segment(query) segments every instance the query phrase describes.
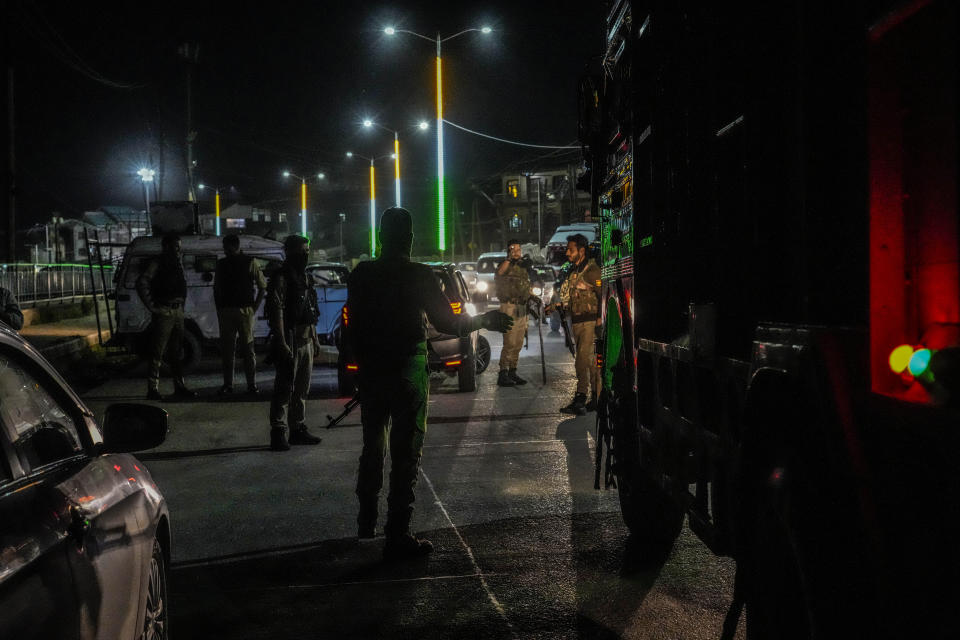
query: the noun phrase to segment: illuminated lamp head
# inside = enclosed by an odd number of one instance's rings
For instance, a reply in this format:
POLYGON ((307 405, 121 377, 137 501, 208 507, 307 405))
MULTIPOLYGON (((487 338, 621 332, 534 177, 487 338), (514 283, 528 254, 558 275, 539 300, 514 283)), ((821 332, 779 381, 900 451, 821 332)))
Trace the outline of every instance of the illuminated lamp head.
POLYGON ((914 353, 914 348, 910 345, 904 344, 895 348, 890 354, 888 360, 890 368, 894 373, 899 374, 903 373, 908 367, 910 360, 914 353))
POLYGON ((925 348, 917 349, 910 358, 907 368, 910 373, 915 377, 919 377, 926 372, 929 366, 932 354, 930 350, 925 348))

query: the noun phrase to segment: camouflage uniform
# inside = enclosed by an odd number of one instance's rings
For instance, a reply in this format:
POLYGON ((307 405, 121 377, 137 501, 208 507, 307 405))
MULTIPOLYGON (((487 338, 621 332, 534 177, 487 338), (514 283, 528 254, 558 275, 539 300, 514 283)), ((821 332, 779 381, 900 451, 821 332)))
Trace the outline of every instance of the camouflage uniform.
POLYGON ((526 304, 531 294, 531 285, 528 271, 517 262, 513 262, 503 275, 495 274, 495 283, 497 295, 500 302, 500 310, 513 318, 514 322, 512 329, 503 336, 503 344, 499 364, 500 371, 508 371, 516 369, 526 330, 528 325, 526 304))
POLYGON ((597 320, 599 316, 599 296, 601 272, 595 261, 591 258, 586 260, 582 264, 573 267, 561 290, 561 298, 567 298, 565 305, 570 311, 571 332, 576 345, 576 359, 575 366, 577 377, 577 394, 590 395, 595 399, 600 389, 600 372, 596 365, 594 348, 597 320))

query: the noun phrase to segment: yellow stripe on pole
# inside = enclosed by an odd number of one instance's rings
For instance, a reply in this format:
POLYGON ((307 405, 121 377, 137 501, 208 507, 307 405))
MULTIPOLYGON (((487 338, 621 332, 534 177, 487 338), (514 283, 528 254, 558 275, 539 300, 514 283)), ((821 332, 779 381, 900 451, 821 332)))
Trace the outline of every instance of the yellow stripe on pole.
POLYGON ((301 190, 301 208, 305 213, 306 207, 306 186, 305 181, 302 181, 301 190))
POLYGON ((398 181, 400 177, 400 162, 399 145, 398 138, 395 137, 395 152, 395 177, 398 181))
POLYGON ((441 62, 441 58, 438 56, 436 60, 437 92, 437 116, 438 120, 443 119, 442 106, 442 83, 441 62))

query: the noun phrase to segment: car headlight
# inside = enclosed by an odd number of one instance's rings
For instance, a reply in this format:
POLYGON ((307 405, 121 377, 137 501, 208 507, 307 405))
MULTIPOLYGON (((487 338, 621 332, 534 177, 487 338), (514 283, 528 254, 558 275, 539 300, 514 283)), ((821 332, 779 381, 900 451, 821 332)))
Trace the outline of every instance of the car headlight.
POLYGON ((538 297, 542 295, 543 291, 541 287, 533 287, 532 291, 534 295, 538 297))
POLYGON ((487 291, 488 287, 487 281, 479 280, 476 285, 476 289, 477 291, 482 293, 487 291))

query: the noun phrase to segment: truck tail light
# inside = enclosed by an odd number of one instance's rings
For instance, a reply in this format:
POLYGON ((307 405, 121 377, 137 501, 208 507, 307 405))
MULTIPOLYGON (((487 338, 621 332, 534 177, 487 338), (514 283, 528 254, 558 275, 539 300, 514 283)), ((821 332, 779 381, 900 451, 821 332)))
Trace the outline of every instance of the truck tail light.
POLYGON ((452 302, 450 305, 454 314, 458 315, 462 313, 462 303, 458 302, 452 302))

